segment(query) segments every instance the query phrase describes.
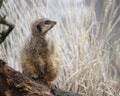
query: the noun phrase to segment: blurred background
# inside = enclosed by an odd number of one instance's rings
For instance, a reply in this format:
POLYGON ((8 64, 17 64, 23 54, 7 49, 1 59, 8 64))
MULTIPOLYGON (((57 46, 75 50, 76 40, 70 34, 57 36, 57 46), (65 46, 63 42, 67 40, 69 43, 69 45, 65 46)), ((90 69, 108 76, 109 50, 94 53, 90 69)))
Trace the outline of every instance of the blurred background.
MULTIPOLYGON (((26 38, 29 36, 31 31, 30 26, 31 22, 35 20, 35 19, 46 18, 57 21, 57 24, 48 35, 55 43, 56 48, 57 52, 61 67, 59 76, 55 81, 56 85, 61 88, 67 90, 73 91, 79 93, 81 93, 87 96, 120 96, 120 85, 119 87, 120 81, 120 0, 58 0, 4 0, 4 4, 0 10, 0 15, 7 15, 7 20, 12 23, 15 24, 15 28, 11 34, 7 38, 4 43, 0 47, 0 58, 8 62, 10 66, 19 71, 21 71, 20 62, 20 52, 22 48, 26 38)), ((2 25, 0 27, 4 29, 2 25)))

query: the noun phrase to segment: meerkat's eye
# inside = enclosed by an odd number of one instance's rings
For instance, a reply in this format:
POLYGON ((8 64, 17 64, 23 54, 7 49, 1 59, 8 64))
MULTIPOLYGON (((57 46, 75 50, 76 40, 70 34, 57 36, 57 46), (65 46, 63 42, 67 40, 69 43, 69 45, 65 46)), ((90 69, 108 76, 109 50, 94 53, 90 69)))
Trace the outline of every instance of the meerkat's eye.
POLYGON ((50 20, 46 20, 44 23, 48 25, 52 22, 50 20))
POLYGON ((41 26, 38 24, 37 27, 37 28, 41 33, 42 30, 41 26))

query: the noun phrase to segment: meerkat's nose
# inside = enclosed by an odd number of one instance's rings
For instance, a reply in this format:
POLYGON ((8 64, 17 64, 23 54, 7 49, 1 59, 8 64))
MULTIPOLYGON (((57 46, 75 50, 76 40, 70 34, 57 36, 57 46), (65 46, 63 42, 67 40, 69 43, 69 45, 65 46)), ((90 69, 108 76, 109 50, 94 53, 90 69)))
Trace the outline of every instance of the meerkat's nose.
POLYGON ((55 21, 51 21, 51 27, 55 26, 57 22, 55 21))
POLYGON ((56 21, 52 21, 54 25, 58 23, 56 21))
POLYGON ((56 23, 58 22, 54 21, 55 24, 58 24, 56 23))

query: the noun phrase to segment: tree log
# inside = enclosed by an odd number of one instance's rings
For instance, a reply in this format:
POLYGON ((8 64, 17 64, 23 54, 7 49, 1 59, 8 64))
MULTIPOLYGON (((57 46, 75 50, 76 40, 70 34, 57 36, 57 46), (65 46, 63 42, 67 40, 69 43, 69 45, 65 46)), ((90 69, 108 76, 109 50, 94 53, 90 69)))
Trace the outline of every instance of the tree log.
POLYGON ((36 82, 36 81, 24 75, 24 74, 17 71, 7 65, 4 61, 0 60, 0 94, 1 94, 0 96, 83 96, 82 94, 78 94, 67 91, 62 90, 58 88, 51 88, 46 84, 48 83, 46 83, 41 80, 40 82, 36 82))

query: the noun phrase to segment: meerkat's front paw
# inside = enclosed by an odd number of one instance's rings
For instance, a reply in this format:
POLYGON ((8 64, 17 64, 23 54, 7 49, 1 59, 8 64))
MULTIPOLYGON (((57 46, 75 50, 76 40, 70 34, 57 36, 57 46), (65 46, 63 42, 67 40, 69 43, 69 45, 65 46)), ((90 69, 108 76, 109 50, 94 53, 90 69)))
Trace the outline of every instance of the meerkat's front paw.
POLYGON ((52 82, 47 82, 50 89, 52 89, 52 90, 56 88, 56 85, 52 82))
POLYGON ((39 77, 38 74, 32 74, 32 78, 35 79, 37 79, 39 77))

